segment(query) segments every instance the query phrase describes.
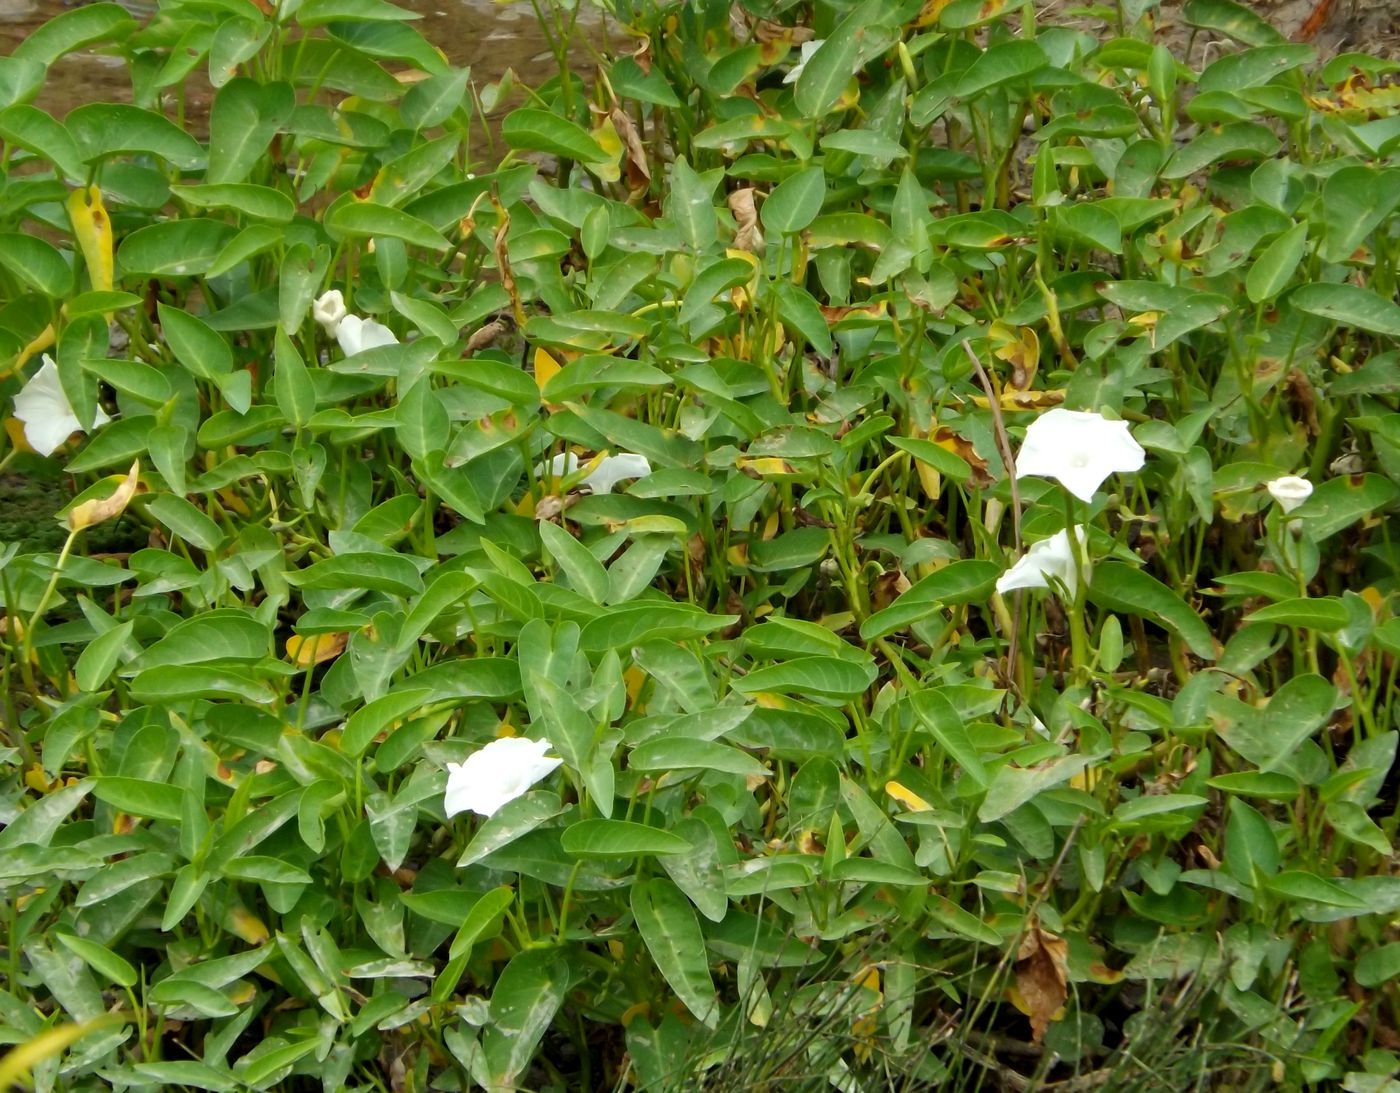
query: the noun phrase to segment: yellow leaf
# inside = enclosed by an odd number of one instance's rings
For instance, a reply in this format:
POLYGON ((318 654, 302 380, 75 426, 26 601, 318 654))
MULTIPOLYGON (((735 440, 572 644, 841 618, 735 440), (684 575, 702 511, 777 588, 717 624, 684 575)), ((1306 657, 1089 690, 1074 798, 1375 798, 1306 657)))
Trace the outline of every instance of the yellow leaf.
POLYGON ((29 445, 24 432, 24 426, 17 418, 9 417, 4 420, 5 432, 13 448, 21 452, 33 453, 34 449, 29 445))
POLYGON ((9 375, 22 366, 35 355, 44 351, 53 346, 56 340, 56 333, 54 325, 50 324, 29 343, 24 347, 15 359, 11 367, 0 376, 9 375))
POLYGON ((635 705, 640 692, 646 681, 647 677, 646 673, 636 665, 632 665, 624 671, 624 682, 629 704, 636 711, 635 705))
POLYGON ((617 182, 621 175, 620 166, 624 143, 609 115, 590 133, 605 154, 605 160, 587 163, 588 170, 604 182, 617 182))
POLYGON ((941 476, 937 469, 923 462, 916 459, 914 465, 927 500, 931 501, 937 501, 941 494, 941 476))
POLYGON ((761 477, 788 475, 796 473, 796 469, 785 460, 779 457, 746 457, 737 459, 737 465, 741 470, 753 472, 754 476, 761 477))
POLYGON ((344 632, 318 634, 305 637, 298 635, 289 636, 286 642, 287 655, 296 666, 304 668, 333 659, 343 652, 348 642, 349 634, 344 632))
POLYGON ((67 199, 67 208, 76 238, 83 253, 92 288, 99 291, 111 291, 113 287, 113 244, 111 223, 102 201, 101 190, 94 184, 86 189, 75 190, 67 199))
POLYGON ((228 914, 225 927, 249 945, 260 945, 270 939, 270 933, 266 925, 255 915, 243 907, 235 907, 228 914))
POLYGON ((503 719, 497 726, 495 734, 496 738, 512 738, 518 735, 515 728, 508 719, 503 719))
POLYGON ((928 811, 932 809, 932 805, 897 781, 889 780, 884 787, 887 794, 912 811, 928 811))
POLYGON ((1030 387, 1035 377, 1040 357, 1040 346, 1038 337, 1033 329, 1026 327, 1019 328, 997 320, 990 325, 989 336, 993 354, 1011 366, 1011 372, 1008 382, 1011 387, 1023 391, 1030 387))
POLYGON ((109 476, 108 481, 116 479, 118 483, 114 493, 105 498, 95 498, 81 502, 68 511, 67 522, 71 531, 79 531, 120 515, 124 511, 137 489, 139 482, 140 460, 134 462, 124 479, 117 476, 109 476))
POLYGON ((949 4, 952 0, 926 0, 914 22, 914 26, 919 28, 931 26, 938 22, 945 7, 949 4))
POLYGON ((542 390, 553 376, 560 371, 561 365, 552 355, 542 348, 537 347, 534 354, 534 376, 538 388, 542 390))
POLYGON ((60 1025, 44 1031, 12 1049, 0 1062, 0 1088, 10 1089, 24 1081, 34 1066, 59 1054, 76 1041, 93 1032, 111 1025, 125 1023, 128 1019, 127 1015, 108 1013, 81 1023, 60 1025))

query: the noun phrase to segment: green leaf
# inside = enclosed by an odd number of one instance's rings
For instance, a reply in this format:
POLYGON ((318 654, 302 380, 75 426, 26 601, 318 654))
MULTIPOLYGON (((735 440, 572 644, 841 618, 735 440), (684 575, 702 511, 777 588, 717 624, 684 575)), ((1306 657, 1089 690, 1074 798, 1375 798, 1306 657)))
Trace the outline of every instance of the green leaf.
MULTIPOLYGON (((903 593, 888 607, 874 613, 862 623, 860 633, 862 640, 872 641, 904 629, 950 606, 983 601, 989 596, 1001 571, 994 562, 977 559, 966 559, 952 562, 920 580, 903 593)), ((891 438, 899 446, 902 438, 891 438)))
POLYGON ((976 817, 983 822, 988 823, 1001 819, 1040 794, 1064 783, 1085 769, 1091 761, 1088 756, 1072 755, 1053 760, 1032 768, 1023 768, 1005 764, 996 769, 976 817))
POLYGON ((913 692, 911 700, 916 717, 959 768, 978 786, 986 787, 988 779, 981 757, 968 734, 962 717, 949 699, 938 689, 926 688, 913 692))
POLYGON ((76 955, 97 972, 119 986, 132 987, 140 980, 135 967, 103 945, 89 939, 76 936, 67 932, 57 931, 54 935, 61 944, 76 955))
POLYGON ((274 857, 258 855, 250 855, 233 859, 223 865, 219 871, 225 876, 252 882, 278 884, 308 884, 313 879, 305 870, 274 857))
POLYGON ((285 579, 299 588, 310 590, 373 590, 406 597, 422 593, 424 586, 417 566, 406 555, 390 553, 349 552, 319 561, 304 569, 286 574, 285 579))
POLYGON ((173 196, 197 208, 222 208, 231 209, 249 218, 266 220, 276 223, 288 223, 296 214, 296 205, 287 194, 269 187, 244 183, 230 183, 183 186, 172 186, 171 191, 173 196))
POLYGON ((1177 634, 1197 657, 1213 661, 1217 656, 1215 640, 1209 628, 1194 610, 1163 584, 1141 570, 1123 563, 1109 562, 1096 566, 1088 596, 1097 604, 1108 609, 1152 619, 1177 634))
POLYGON ((1289 295, 1288 302, 1300 310, 1329 320, 1343 326, 1356 328, 1393 337, 1400 337, 1400 306, 1368 289, 1347 283, 1333 284, 1314 283, 1302 286, 1289 295))
POLYGON ((920 887, 928 884, 928 878, 916 871, 895 863, 882 861, 876 858, 850 857, 836 862, 829 871, 829 879, 839 882, 898 886, 903 887, 920 887))
POLYGON ((294 89, 285 82, 260 84, 243 76, 230 81, 217 91, 210 109, 210 151, 206 182, 215 184, 240 183, 246 180, 264 154, 274 137, 289 121, 296 104, 294 89))
POLYGON ((93 791, 98 800, 131 815, 153 819, 181 822, 183 818, 183 802, 186 791, 177 786, 159 782, 119 776, 103 776, 95 780, 93 791))
POLYGON ((232 668, 195 665, 164 666, 141 672, 130 683, 130 694, 142 703, 158 704, 199 698, 232 700, 265 705, 276 700, 276 693, 266 684, 246 672, 232 668))
POLYGON ((88 173, 73 137, 65 127, 39 108, 26 104, 17 104, 0 111, 0 139, 31 151, 54 164, 62 174, 75 181, 86 180, 88 173))
POLYGON ((1359 957, 1356 962, 1353 975, 1358 985, 1368 989, 1383 987, 1400 975, 1400 942, 1392 942, 1369 950, 1359 957))
POLYGON ((122 39, 137 28, 137 22, 125 8, 116 3, 96 3, 64 11, 22 35, 13 50, 14 57, 39 63, 48 68, 66 54, 99 41, 122 39))
POLYGON ((32 99, 44 82, 47 65, 37 60, 22 58, 12 55, 0 59, 0 108, 5 108, 20 102, 26 102, 32 99))
POLYGON ((1317 487, 1307 501, 1292 514, 1296 518, 1305 519, 1308 532, 1316 541, 1324 540, 1378 510, 1392 505, 1400 495, 1400 488, 1391 480, 1378 474, 1368 473, 1361 475, 1338 476, 1327 480, 1317 487))
POLYGON ((428 379, 424 378, 417 382, 402 395, 396 409, 397 419, 395 433, 400 445, 411 458, 421 460, 436 452, 442 452, 448 445, 451 424, 446 407, 428 379))
POLYGON ((205 164, 204 148, 184 131, 160 114, 131 105, 106 103, 91 103, 75 108, 66 116, 65 125, 77 144, 84 162, 93 163, 124 154, 148 154, 165 160, 182 169, 197 169, 205 164))
POLYGON ((970 98, 992 88, 1024 78, 1049 64, 1050 60, 1043 47, 1033 39, 1015 38, 988 47, 962 75, 956 85, 955 94, 962 98, 970 98))
POLYGON ((566 853, 579 858, 610 858, 635 857, 688 852, 691 846, 685 839, 669 831, 630 821, 603 819, 590 819, 577 822, 566 828, 561 837, 561 844, 566 853))
POLYGON ((668 218, 675 224, 687 246, 698 254, 718 238, 717 218, 712 199, 714 183, 708 182, 691 168, 682 155, 672 165, 669 191, 665 204, 668 218))
POLYGON ((473 865, 539 827, 563 812, 564 807, 558 795, 544 790, 535 790, 509 801, 491 816, 482 821, 457 863, 459 869, 473 865))
POLYGON ((517 1088, 517 1080, 534 1058, 539 1044, 565 999, 571 978, 567 964, 552 949, 527 949, 516 954, 501 972, 494 986, 489 1007, 489 1019, 482 1034, 481 1045, 491 1081, 489 1088, 507 1090, 517 1088))
POLYGON ((699 637, 730 626, 739 621, 736 615, 711 615, 692 605, 663 600, 642 600, 617 607, 585 624, 580 639, 581 648, 587 653, 601 653, 607 650, 628 647, 642 640, 685 640, 699 637))
POLYGON ((1350 615, 1345 604, 1339 599, 1332 597, 1320 598, 1293 598, 1267 605, 1253 612, 1242 621, 1249 623, 1272 623, 1332 633, 1343 628, 1349 623, 1350 615))
POLYGON ((807 61, 797 79, 794 90, 794 103, 802 116, 809 119, 822 118, 839 99, 852 78, 860 56, 860 40, 866 28, 861 21, 863 14, 860 8, 845 18, 825 40, 807 61))
POLYGON ((40 293, 58 299, 66 298, 72 294, 75 284, 73 269, 58 250, 47 242, 34 236, 0 232, 0 265, 40 293))
POLYGON ((764 693, 795 693, 845 701, 860 695, 875 681, 876 670, 871 664, 857 664, 843 658, 820 656, 806 656, 756 669, 731 683, 735 690, 745 694, 764 693))
POLYGON ((399 209, 366 201, 350 201, 337 205, 327 217, 326 226, 330 232, 341 235, 400 239, 409 245, 442 251, 450 248, 450 242, 429 223, 399 209))
POLYGON ((588 549, 559 525, 543 520, 538 525, 543 543, 549 554, 567 577, 571 586, 599 606, 605 602, 609 588, 607 571, 588 549))
POLYGON ((341 739, 341 751, 351 756, 359 756, 366 750, 375 737, 392 723, 404 719, 430 700, 432 692, 422 688, 411 687, 395 691, 373 700, 356 711, 346 722, 341 739))
POLYGON ((164 636, 145 650, 127 669, 128 673, 164 666, 183 665, 224 661, 256 661, 268 655, 271 643, 271 635, 268 625, 243 608, 224 608, 202 612, 176 622, 164 636))
POLYGON ((658 878, 632 886, 631 909, 638 931, 662 976, 695 1018, 711 1028, 717 1026, 720 1009, 707 961, 707 951, 694 908, 676 886, 668 880, 658 878))
POLYGON ((1307 247, 1308 226, 1305 221, 1289 229, 1270 244, 1255 260, 1246 278, 1246 293, 1251 302, 1258 304, 1271 300, 1285 287, 1299 269, 1307 247))
POLYGON ((1285 40, 1278 30, 1260 15, 1233 0, 1187 0, 1183 12, 1186 22, 1194 27, 1216 31, 1245 45, 1263 46, 1281 43, 1285 40))
POLYGON ((719 742, 690 738, 662 736, 649 740, 637 746, 629 756, 628 767, 633 770, 653 772, 666 771, 703 771, 710 770, 748 777, 768 777, 772 772, 755 758, 730 745, 719 742))
POLYGON ((300 354, 283 330, 279 328, 276 333, 274 343, 274 356, 275 366, 273 378, 274 395, 279 409, 288 422, 300 429, 310 420, 316 409, 315 386, 300 354))
POLYGON ((1302 870, 1286 870, 1269 879, 1268 886, 1273 892, 1290 900, 1316 902, 1331 906, 1360 910, 1368 910, 1367 903, 1334 882, 1302 870))
POLYGON ((506 116, 501 125, 501 134, 509 147, 519 150, 542 151, 567 159, 588 163, 600 162, 609 158, 588 132, 575 123, 548 111, 531 107, 516 109, 506 116))
POLYGON ((822 167, 815 166, 798 171, 776 186, 761 207, 760 214, 763 226, 768 232, 776 234, 794 234, 808 227, 820 212, 825 196, 825 177, 822 167))
POLYGON ((1290 801, 1296 798, 1301 789, 1300 783, 1291 775, 1279 772, 1243 771, 1214 777, 1207 781, 1209 786, 1231 793, 1280 801, 1290 801))
POLYGON ((86 646, 74 666, 75 677, 79 687, 85 691, 96 691, 101 688, 117 665, 124 649, 131 637, 134 621, 128 620, 99 635, 86 646))
POLYGON ((167 1088, 179 1086, 211 1091, 215 1093, 231 1093, 240 1087, 239 1080, 202 1062, 195 1060, 177 1060, 164 1062, 138 1062, 130 1065, 134 1073, 160 1087, 167 1088))
POLYGON ((470 68, 455 68, 417 83, 406 93, 400 107, 401 114, 406 124, 418 131, 440 125, 450 117, 462 103, 470 75, 470 68))
MULTIPOLYGON (((187 218, 149 224, 125 236, 116 254, 123 279, 140 278, 197 277, 205 275, 236 231, 225 222, 201 218, 187 218)), ((264 226, 277 239, 281 236, 275 228, 264 226)))

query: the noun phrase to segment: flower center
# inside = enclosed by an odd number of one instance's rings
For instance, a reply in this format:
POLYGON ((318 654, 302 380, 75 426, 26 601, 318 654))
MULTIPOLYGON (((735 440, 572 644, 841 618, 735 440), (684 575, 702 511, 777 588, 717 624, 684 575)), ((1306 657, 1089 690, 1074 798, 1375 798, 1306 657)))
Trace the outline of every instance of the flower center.
POLYGON ((1069 459, 1070 465, 1076 469, 1081 469, 1088 466, 1091 458, 1088 452, 1080 451, 1072 454, 1069 459))

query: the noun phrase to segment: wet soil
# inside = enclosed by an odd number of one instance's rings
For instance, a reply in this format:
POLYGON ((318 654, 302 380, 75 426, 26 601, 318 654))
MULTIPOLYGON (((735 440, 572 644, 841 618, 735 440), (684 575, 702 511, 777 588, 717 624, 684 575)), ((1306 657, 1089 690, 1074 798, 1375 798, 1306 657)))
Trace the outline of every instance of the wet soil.
MULTIPOLYGON (((500 79, 510 69, 524 82, 537 86, 554 68, 555 62, 529 3, 492 0, 398 0, 399 4, 422 16, 412 25, 434 45, 442 50, 453 64, 471 66, 473 80, 479 88, 500 79)), ((130 81, 121 59, 85 49, 64 57, 55 67, 36 104, 61 118, 73 107, 97 101, 130 102, 130 81)), ((8 55, 29 33, 51 18, 76 5, 70 0, 0 0, 0 55, 8 55)), ((202 130, 212 92, 207 83, 192 78, 186 109, 187 123, 196 131, 202 130)), ((590 39, 602 43, 605 33, 600 12, 585 1, 578 25, 590 39)), ((154 0, 120 0, 139 19, 145 20, 155 9, 154 0)), ((578 50, 578 62, 587 62, 586 54, 578 50)))

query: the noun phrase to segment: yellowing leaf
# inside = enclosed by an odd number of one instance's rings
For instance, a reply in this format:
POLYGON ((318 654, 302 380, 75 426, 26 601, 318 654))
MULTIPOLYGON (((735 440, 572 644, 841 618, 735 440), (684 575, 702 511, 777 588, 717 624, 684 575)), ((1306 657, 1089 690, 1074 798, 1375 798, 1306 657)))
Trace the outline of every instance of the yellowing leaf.
POLYGON ((605 160, 587 163, 587 168, 603 182, 617 182, 621 175, 620 163, 624 145, 611 117, 607 116, 591 133, 592 137, 606 155, 605 160))
POLYGON ((35 355, 53 346, 56 340, 56 333, 54 325, 50 324, 24 347, 15 359, 10 369, 0 375, 9 375, 19 368, 35 355))
POLYGON ((737 461, 737 467, 746 472, 751 472, 752 477, 763 477, 795 474, 796 470, 791 464, 779 457, 740 457, 737 461))
POLYGON ((126 477, 109 476, 107 481, 117 481, 116 490, 108 497, 91 499, 79 503, 68 512, 67 521, 70 530, 79 531, 120 515, 124 511, 137 489, 139 482, 140 460, 134 461, 126 477))
POLYGON ((258 946, 270 939, 270 933, 266 925, 255 915, 243 907, 235 907, 228 914, 224 926, 249 945, 258 946))
POLYGON ((9 417, 4 420, 4 429, 13 449, 27 453, 33 453, 34 449, 29 445, 24 432, 24 426, 17 418, 9 417))
POLYGON ((324 633, 309 636, 291 635, 286 642, 286 651, 288 656, 295 665, 304 668, 333 659, 343 652, 348 642, 349 634, 344 632, 324 633))
POLYGON ((932 805, 897 781, 889 780, 884 787, 887 794, 912 811, 928 811, 932 809, 932 805))
POLYGON ((941 476, 937 469, 916 459, 914 465, 927 500, 932 502, 938 500, 941 495, 941 476))
POLYGON ((39 1033, 15 1047, 0 1060, 0 1088, 10 1089, 25 1081, 34 1066, 61 1053, 73 1043, 95 1031, 112 1025, 125 1023, 128 1019, 125 1013, 108 1013, 77 1024, 62 1024, 39 1033))
POLYGON ((1018 328, 996 319, 991 325, 989 335, 993 355, 1012 366, 1008 384, 1013 388, 1023 391, 1030 387, 1035 377, 1040 357, 1040 346, 1038 336, 1031 327, 1018 328))
POLYGON ((67 200, 67 208, 76 238, 82 251, 93 290, 110 292, 113 287, 113 243, 111 223, 102 200, 100 187, 93 185, 85 189, 74 190, 67 200))
POLYGON ((548 352, 542 348, 536 347, 534 355, 534 377, 538 387, 542 390, 553 376, 561 370, 562 365, 548 352))

